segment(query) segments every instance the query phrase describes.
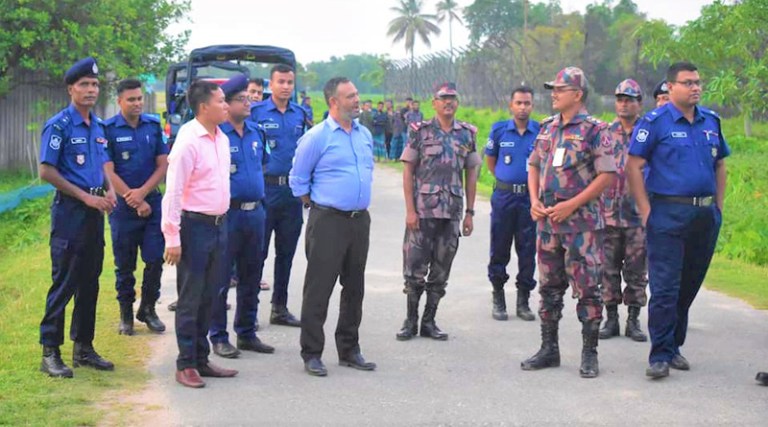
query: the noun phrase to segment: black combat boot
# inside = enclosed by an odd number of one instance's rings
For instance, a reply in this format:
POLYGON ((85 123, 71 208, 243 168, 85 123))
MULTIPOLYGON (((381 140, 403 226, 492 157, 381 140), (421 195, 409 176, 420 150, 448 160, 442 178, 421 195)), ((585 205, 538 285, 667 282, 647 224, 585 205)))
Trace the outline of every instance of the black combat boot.
POLYGON ((506 304, 505 293, 503 286, 494 286, 492 293, 492 316, 494 320, 504 321, 508 320, 508 316, 506 304))
POLYGON ((133 308, 131 303, 124 302, 120 302, 119 306, 120 308, 120 318, 119 329, 118 331, 120 335, 134 335, 133 312, 133 308))
POLYGON ((759 372, 756 376, 756 381, 758 381, 761 385, 766 386, 768 386, 768 372, 759 372))
POLYGON ((400 331, 396 335, 396 339, 402 341, 409 340, 417 335, 418 331, 418 312, 421 293, 413 292, 409 292, 407 295, 407 316, 400 331))
POLYGON ((582 356, 580 370, 580 374, 582 378, 593 378, 597 377, 599 373, 598 356, 597 350, 599 330, 600 324, 599 320, 584 321, 582 329, 583 343, 582 356))
POLYGON ((153 332, 160 333, 166 331, 166 326, 159 318, 156 313, 154 301, 146 301, 142 298, 141 303, 136 315, 136 319, 146 324, 149 330, 153 332))
POLYGON ((520 318, 526 321, 531 321, 535 320, 535 316, 529 307, 529 303, 530 291, 521 289, 517 289, 516 317, 520 318))
POLYGON ((522 370, 536 370, 551 367, 560 367, 560 358, 558 338, 558 321, 546 321, 542 320, 541 327, 541 332, 542 342, 540 350, 534 355, 521 363, 522 370))
POLYGON ((617 305, 606 305, 607 316, 603 326, 599 332, 599 339, 608 339, 614 336, 620 336, 620 331, 618 309, 617 305))
POLYGON ((43 353, 40 371, 45 373, 52 377, 71 378, 73 377, 73 371, 65 365, 61 357, 60 351, 58 346, 43 346, 43 353))
POLYGON ((628 306, 628 316, 625 331, 625 335, 635 341, 642 342, 647 341, 647 335, 642 331, 639 320, 639 316, 641 308, 640 306, 628 306))
POLYGON ((91 343, 82 343, 74 342, 73 359, 73 366, 75 367, 86 366, 94 368, 98 370, 104 370, 109 371, 114 370, 114 364, 111 362, 103 358, 96 352, 91 343))
POLYGON ((421 323, 420 335, 423 337, 428 337, 437 340, 448 340, 448 334, 441 331, 434 320, 436 313, 439 301, 441 297, 434 293, 430 292, 427 295, 427 299, 421 323))

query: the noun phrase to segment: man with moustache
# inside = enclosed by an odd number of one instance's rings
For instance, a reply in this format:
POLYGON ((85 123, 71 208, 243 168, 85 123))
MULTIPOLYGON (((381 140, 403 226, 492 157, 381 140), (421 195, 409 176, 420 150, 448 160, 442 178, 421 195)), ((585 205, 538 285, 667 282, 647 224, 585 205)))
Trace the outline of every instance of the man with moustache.
POLYGON ((218 286, 230 276, 225 261, 227 246, 227 214, 230 204, 230 145, 227 137, 218 126, 227 119, 228 109, 223 92, 215 82, 199 80, 192 83, 186 95, 195 117, 181 127, 169 157, 165 194, 162 201, 162 229, 166 244, 164 259, 170 265, 177 265, 177 285, 178 299, 175 315, 176 338, 179 351, 176 363, 176 381, 189 388, 203 388, 205 384, 201 377, 234 377, 238 371, 218 367, 208 360, 210 349, 208 335, 213 301, 218 286))
POLYGON ((376 364, 365 360, 360 351, 358 330, 362 319, 362 307, 365 284, 365 270, 369 246, 370 216, 367 210, 370 203, 373 162, 373 140, 369 131, 355 120, 359 114, 359 95, 353 83, 343 76, 329 79, 324 88, 324 95, 330 111, 328 118, 308 131, 299 142, 290 176, 290 184, 294 195, 300 197, 305 205, 311 206, 305 236, 307 262, 301 316, 301 354, 307 373, 314 376, 327 376, 327 370, 321 359, 325 340, 323 329, 326 318, 329 299, 338 278, 342 287, 339 316, 335 337, 340 365, 366 371, 375 370, 376 364))
POLYGON ((669 369, 690 370, 690 364, 680 351, 686 339, 689 310, 704 279, 714 252, 721 224, 726 182, 725 157, 731 154, 722 132, 719 115, 698 105, 702 92, 702 84, 696 65, 686 62, 679 62, 671 65, 666 73, 670 102, 645 115, 636 126, 632 136, 627 173, 632 193, 647 233, 649 284, 651 296, 649 304, 649 331, 652 343, 646 376, 656 379, 669 376, 669 369), (646 164, 650 168, 644 177, 646 164))
POLYGON ((508 320, 504 286, 509 278, 506 269, 511 257, 511 247, 514 241, 518 261, 516 316, 527 321, 532 321, 536 319, 529 307, 530 292, 535 288, 536 282, 533 277, 535 268, 536 232, 535 224, 530 215, 530 201, 527 184, 528 172, 528 158, 533 150, 534 142, 540 128, 539 123, 529 119, 533 108, 533 89, 521 85, 513 90, 509 104, 512 119, 498 122, 492 126, 485 150, 487 168, 496 179, 492 196, 490 260, 488 266, 488 276, 493 288, 493 302, 492 317, 497 320, 508 320))
POLYGON ((613 183, 616 169, 610 137, 606 131, 607 125, 588 115, 585 104, 588 93, 588 83, 582 70, 576 67, 566 67, 558 73, 555 80, 545 84, 545 88, 552 90, 552 107, 560 113, 543 121, 534 150, 529 159, 528 187, 531 201, 531 214, 538 227, 537 249, 539 272, 540 311, 542 343, 539 351, 520 365, 524 371, 560 366, 558 335, 558 323, 562 317, 563 297, 570 284, 577 299, 577 316, 582 325, 582 349, 580 377, 593 378, 599 375, 597 351, 599 329, 603 307, 600 289, 604 222, 598 200, 603 191, 613 183))
POLYGON ((141 292, 141 302, 136 315, 137 320, 145 323, 151 332, 164 332, 166 327, 156 314, 155 305, 159 297, 163 264, 164 239, 161 230, 161 195, 158 186, 164 178, 167 170, 168 146, 164 143, 159 118, 143 113, 144 101, 141 82, 135 79, 127 79, 120 82, 117 87, 119 113, 104 122, 108 143, 106 149, 108 157, 105 170, 119 195, 117 207, 109 216, 115 264, 117 298, 120 308, 120 322, 118 332, 125 335, 133 335, 133 304, 136 298, 134 273, 139 247, 145 264, 141 292))
POLYGON ((102 122, 92 111, 97 101, 99 92, 99 71, 95 58, 90 57, 77 61, 65 74, 64 79, 71 101, 70 105, 47 121, 42 132, 39 172, 41 179, 53 185, 56 189, 51 211, 50 253, 52 266, 52 283, 47 295, 44 315, 40 325, 40 342, 43 347, 40 370, 52 377, 73 378, 73 372, 61 359, 60 347, 64 340, 65 308, 74 295, 75 300, 70 329, 70 337, 74 343, 73 367, 86 366, 101 370, 114 370, 113 363, 101 357, 93 347, 97 300, 104 253, 104 212, 110 213, 116 205, 116 197, 108 176, 104 174, 103 166, 107 158, 105 147, 107 143, 102 122))
POLYGON ((645 233, 635 202, 630 193, 625 173, 631 134, 638 120, 642 105, 642 92, 638 83, 630 78, 619 83, 615 91, 615 108, 617 116, 608 129, 612 141, 617 171, 617 177, 613 184, 601 196, 605 226, 603 275, 602 279, 603 297, 607 316, 599 335, 600 339, 606 339, 620 335, 618 306, 622 303, 628 307, 628 315, 625 331, 625 335, 635 341, 642 342, 647 341, 647 337, 642 331, 639 320, 640 309, 647 303, 646 288, 648 283, 647 272, 645 233), (626 285, 622 293, 622 277, 626 285))
POLYGON ((446 82, 437 87, 432 104, 437 115, 429 121, 411 124, 407 145, 401 157, 404 166, 403 185, 406 209, 406 226, 403 249, 403 272, 405 281, 404 292, 407 296, 407 316, 400 331, 396 335, 397 340, 409 340, 417 335, 437 340, 447 340, 449 336, 436 325, 435 318, 439 302, 445 294, 451 267, 458 248, 460 235, 470 236, 472 232, 478 167, 482 162, 476 150, 476 127, 454 119, 458 106, 458 94, 455 83, 446 82), (420 297, 426 291, 427 296, 420 329, 417 330, 420 297), (462 205, 466 193, 466 211, 462 205))

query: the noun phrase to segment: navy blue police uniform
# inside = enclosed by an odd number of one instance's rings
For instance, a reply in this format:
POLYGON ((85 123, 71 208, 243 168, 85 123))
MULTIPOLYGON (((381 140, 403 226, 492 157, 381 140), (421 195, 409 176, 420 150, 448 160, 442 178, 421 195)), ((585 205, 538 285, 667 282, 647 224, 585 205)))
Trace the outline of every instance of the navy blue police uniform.
MULTIPOLYGON (((142 305, 153 306, 159 298, 163 263, 164 239, 161 229, 161 206, 162 196, 158 188, 150 190, 145 199, 151 209, 151 214, 147 217, 140 217, 135 209, 129 206, 122 197, 118 197, 117 208, 109 215, 115 264, 117 300, 122 304, 132 304, 135 300, 136 293, 134 288, 136 281, 134 276, 139 248, 145 265, 141 291, 142 305)), ((157 169, 157 158, 168 154, 169 150, 163 139, 160 120, 152 115, 141 114, 136 128, 132 127, 119 112, 118 114, 104 121, 108 143, 106 151, 108 158, 114 165, 114 171, 125 183, 131 189, 141 188, 157 169)))
MULTIPOLYGON (((256 123, 246 120, 244 124, 242 136, 229 121, 219 126, 229 139, 231 160, 230 169, 230 186, 231 202, 228 217, 228 243, 227 256, 225 260, 228 272, 234 264, 238 280, 236 288, 237 298, 234 322, 234 330, 239 341, 253 341, 256 337, 256 331, 259 287, 263 266, 266 213, 264 205, 265 190, 262 165, 269 159, 265 146, 263 132, 256 123)), ((221 283, 213 303, 209 336, 213 344, 228 342, 226 304, 229 287, 229 280, 225 280, 221 283)))
POLYGON ((514 241, 518 262, 518 273, 516 277, 516 287, 520 290, 530 292, 537 286, 534 278, 536 243, 536 226, 530 214, 530 199, 527 186, 527 160, 533 150, 535 140, 540 128, 536 121, 529 120, 525 132, 521 135, 517 130, 514 119, 495 123, 491 130, 485 151, 485 155, 497 158, 495 170, 496 183, 491 198, 491 232, 490 261, 488 265, 488 277, 495 289, 502 289, 509 278, 506 269, 511 257, 511 247, 514 241))
MULTIPOLYGON (((40 325, 40 342, 44 347, 43 371, 55 376, 72 377, 72 371, 61 363, 58 347, 64 342, 65 307, 73 296, 75 300, 70 329, 70 338, 75 344, 75 366, 80 362, 90 364, 82 357, 95 359, 98 369, 113 369, 112 364, 100 358, 93 349, 92 342, 94 338, 96 307, 104 254, 104 216, 99 210, 89 207, 79 200, 60 191, 56 191, 51 208, 50 254, 52 265, 52 284, 47 295, 44 315, 40 325), (54 371, 46 368, 46 359, 56 357, 59 364, 54 371)), ((88 124, 73 103, 46 121, 42 134, 40 156, 40 163, 54 167, 63 178, 89 194, 101 196, 105 195, 103 166, 106 158, 105 148, 107 143, 102 122, 93 112, 89 112, 88 124)), ((65 84, 74 84, 83 77, 98 77, 98 68, 93 57, 77 61, 65 74, 65 84)))
MULTIPOLYGON (((251 120, 259 125, 266 133, 266 142, 270 155, 264 170, 266 213, 265 239, 263 251, 266 260, 272 233, 275 233, 275 251, 274 284, 271 302, 273 306, 273 315, 270 322, 280 323, 288 317, 292 317, 287 311, 288 287, 293 258, 296 250, 303 223, 303 205, 300 199, 292 195, 288 182, 288 175, 290 171, 298 140, 305 133, 306 110, 294 102, 289 100, 286 111, 281 113, 270 97, 265 101, 255 104, 251 110, 251 120)), ((298 322, 290 321, 294 326, 298 326, 298 322)))
POLYGON ((647 246, 649 266, 649 283, 651 295, 649 306, 649 328, 652 344, 649 360, 651 364, 671 361, 680 351, 686 337, 689 309, 702 283, 713 255, 723 215, 716 205, 716 164, 731 152, 722 133, 719 115, 703 107, 696 106, 693 123, 689 122, 671 102, 647 114, 640 120, 633 133, 629 154, 645 159, 648 164, 646 182, 651 208, 647 224, 647 246))

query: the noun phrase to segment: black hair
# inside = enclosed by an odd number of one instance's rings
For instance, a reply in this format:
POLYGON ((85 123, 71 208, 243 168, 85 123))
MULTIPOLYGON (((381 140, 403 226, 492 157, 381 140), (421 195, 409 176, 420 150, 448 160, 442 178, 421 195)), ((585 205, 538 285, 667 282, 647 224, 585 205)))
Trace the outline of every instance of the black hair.
POLYGON ((330 106, 330 98, 336 95, 338 86, 345 83, 349 83, 351 81, 345 77, 333 77, 325 83, 323 91, 326 103, 326 104, 330 106))
POLYGON ((192 108, 194 115, 198 114, 200 104, 207 103, 210 99, 213 93, 220 89, 219 85, 211 81, 201 80, 196 80, 191 85, 187 94, 187 99, 188 105, 192 108))
POLYGON ((411 97, 408 97, 404 100, 407 101, 412 101, 415 100, 411 97))
POLYGON ((271 68, 270 75, 270 79, 272 78, 274 74, 278 72, 281 73, 285 73, 294 72, 294 70, 291 66, 284 64, 276 64, 271 68))
POLYGON ((142 87, 142 83, 136 79, 124 79, 119 82, 117 86, 117 92, 118 96, 127 90, 137 89, 142 87))
POLYGON ((668 69, 666 78, 667 82, 676 82, 677 75, 682 71, 686 71, 693 72, 699 70, 693 63, 687 62, 678 62, 671 65, 668 69))
POLYGON ((513 96, 517 93, 529 94, 533 97, 534 93, 533 89, 530 87, 523 85, 522 85, 513 89, 511 93, 511 99, 515 97, 513 96))
POLYGON ((252 83, 257 85, 258 86, 263 88, 264 86, 264 80, 261 78, 252 78, 247 82, 250 84, 252 83))

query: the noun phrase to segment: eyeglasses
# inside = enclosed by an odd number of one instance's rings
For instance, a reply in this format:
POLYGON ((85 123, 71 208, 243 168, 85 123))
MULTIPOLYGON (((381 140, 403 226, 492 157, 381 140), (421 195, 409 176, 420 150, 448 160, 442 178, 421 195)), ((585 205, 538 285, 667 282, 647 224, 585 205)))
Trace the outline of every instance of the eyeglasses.
POLYGON ((246 96, 239 96, 231 99, 234 101, 242 103, 250 103, 250 101, 248 97, 246 96))
POLYGON ((681 84, 685 86, 689 89, 693 88, 695 86, 701 88, 703 88, 703 82, 700 80, 686 80, 684 81, 674 81, 671 83, 677 83, 681 84))

